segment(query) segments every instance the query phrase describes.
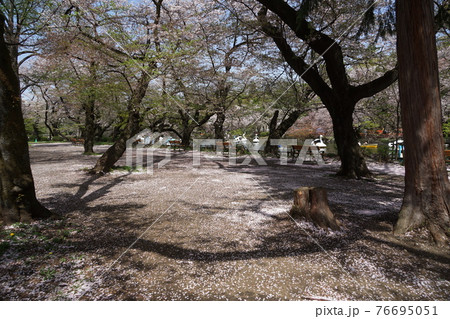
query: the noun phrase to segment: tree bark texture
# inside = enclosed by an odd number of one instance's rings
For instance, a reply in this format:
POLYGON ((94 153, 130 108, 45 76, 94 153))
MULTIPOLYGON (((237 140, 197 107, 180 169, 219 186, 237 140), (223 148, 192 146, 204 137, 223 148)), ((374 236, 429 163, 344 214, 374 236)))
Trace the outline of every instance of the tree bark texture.
POLYGON ((444 144, 441 123, 441 107, 439 87, 437 53, 436 48, 432 0, 397 0, 397 48, 399 71, 399 87, 405 150, 404 160, 405 166, 405 190, 402 207, 394 229, 394 233, 401 234, 421 226, 426 226, 431 233, 436 243, 442 245, 448 242, 450 225, 450 187, 444 157, 444 144))
POLYGON ((16 222, 29 222, 36 218, 50 217, 52 213, 42 206, 36 198, 35 188, 30 165, 27 137, 21 107, 21 98, 19 81, 7 46, 4 40, 4 28, 3 17, 0 11, 0 213, 4 224, 10 224, 16 222))
POLYGON ((93 148, 94 144, 95 132, 96 129, 95 124, 95 100, 93 99, 86 102, 83 107, 85 112, 85 123, 83 132, 84 144, 84 153, 92 153, 94 152, 93 148))
POLYGON ((348 178, 358 178, 372 176, 367 166, 358 143, 358 135, 353 126, 353 114, 354 106, 343 106, 339 115, 332 116, 333 130, 336 143, 338 147, 338 153, 341 160, 341 164, 338 175, 348 178))
POLYGON ((326 190, 322 188, 308 187, 302 187, 294 190, 294 205, 292 208, 290 213, 292 217, 301 216, 314 223, 318 226, 326 230, 329 228, 333 230, 339 230, 343 224, 340 221, 336 219, 329 207, 326 190))

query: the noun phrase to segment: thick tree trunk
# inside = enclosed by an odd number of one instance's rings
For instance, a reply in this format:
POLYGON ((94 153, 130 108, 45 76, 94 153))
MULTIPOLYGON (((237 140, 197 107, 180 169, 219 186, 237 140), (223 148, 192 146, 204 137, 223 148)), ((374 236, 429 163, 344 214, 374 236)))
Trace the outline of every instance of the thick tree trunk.
POLYGON ((334 114, 334 112, 330 112, 332 118, 334 135, 341 163, 341 167, 337 175, 349 178, 371 177, 371 173, 367 166, 358 143, 358 135, 353 126, 353 109, 351 106, 347 106, 338 114, 334 114))
POLYGON ((225 120, 225 113, 222 111, 220 111, 216 113, 217 117, 214 123, 215 140, 216 139, 224 140, 224 130, 223 128, 225 120))
POLYGON ((185 149, 189 147, 190 145, 191 136, 194 129, 193 127, 189 126, 185 127, 184 127, 181 133, 181 144, 185 149))
POLYGON ((20 87, 18 78, 12 64, 8 49, 4 41, 3 20, 0 15, 0 133, 0 212, 2 220, 6 224, 10 224, 16 222, 29 222, 36 218, 48 217, 52 214, 39 203, 36 197, 34 183, 30 166, 27 140, 21 107, 21 102, 20 87))
POLYGON ((340 221, 336 219, 329 207, 326 190, 322 188, 308 187, 302 187, 294 190, 294 205, 290 212, 291 216, 294 217, 299 216, 304 217, 308 220, 313 222, 318 226, 325 229, 331 228, 333 230, 339 230, 342 225, 340 221))
POLYGON ((394 230, 397 235, 421 226, 427 226, 437 244, 443 245, 448 241, 450 225, 450 187, 443 152, 443 140, 441 124, 441 107, 439 87, 437 56, 436 50, 432 0, 397 0, 397 48, 399 68, 399 86, 405 149, 404 161, 405 165, 405 190, 403 204, 394 230))
POLYGON ((94 153, 93 146, 94 148, 95 130, 96 130, 95 123, 95 100, 91 97, 89 97, 89 101, 84 104, 85 118, 85 122, 83 134, 84 142, 84 153, 94 153))
POLYGON ((279 113, 279 110, 275 110, 275 111, 269 124, 269 134, 268 139, 265 145, 264 152, 264 153, 269 154, 277 154, 278 152, 278 146, 276 145, 271 145, 270 141, 272 140, 270 139, 280 139, 281 137, 280 133, 277 129, 277 125, 279 113))

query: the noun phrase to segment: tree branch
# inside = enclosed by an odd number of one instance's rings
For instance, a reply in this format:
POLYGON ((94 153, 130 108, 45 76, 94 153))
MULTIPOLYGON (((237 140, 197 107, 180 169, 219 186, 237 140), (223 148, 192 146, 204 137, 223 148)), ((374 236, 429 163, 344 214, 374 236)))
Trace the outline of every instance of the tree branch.
POLYGON ((332 97, 332 90, 322 78, 317 71, 312 68, 301 58, 296 55, 282 34, 280 30, 268 22, 266 16, 267 12, 267 8, 262 8, 258 14, 258 20, 264 33, 271 37, 276 44, 286 61, 296 72, 299 75, 305 80, 322 100, 325 103, 331 101, 332 97))
POLYGON ((376 94, 385 89, 395 82, 398 78, 398 71, 396 66, 395 68, 386 72, 385 74, 370 82, 351 88, 352 96, 356 97, 356 101, 359 101, 360 99, 370 97, 376 94))
POLYGON ((290 6, 283 0, 257 0, 267 8, 279 16, 283 22, 287 24, 292 31, 295 32, 296 36, 308 44, 313 50, 324 58, 326 62, 327 73, 333 88, 337 90, 344 90, 348 89, 349 84, 345 68, 342 50, 335 40, 331 38, 327 35, 317 30, 297 11, 290 6))

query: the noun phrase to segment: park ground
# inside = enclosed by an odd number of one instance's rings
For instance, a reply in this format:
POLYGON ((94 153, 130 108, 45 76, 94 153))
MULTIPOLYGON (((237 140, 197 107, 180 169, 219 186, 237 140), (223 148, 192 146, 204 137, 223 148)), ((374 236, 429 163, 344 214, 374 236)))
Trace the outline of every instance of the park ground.
MULTIPOLYGON (((103 176, 92 176, 86 172, 99 157, 82 155, 82 147, 65 144, 37 144, 30 147, 32 166, 38 197, 44 205, 63 217, 57 220, 38 221, 30 225, 19 224, 0 228, 0 300, 323 300, 450 300, 450 253, 448 247, 436 248, 424 230, 398 238, 391 234, 402 201, 404 169, 400 165, 370 163, 375 178, 369 180, 344 180, 335 176, 339 164, 328 159, 326 165, 296 164, 281 165, 277 158, 267 159, 267 165, 232 165, 225 159, 206 152, 199 166, 193 166, 193 152, 171 152, 171 160, 150 172, 119 169, 103 176), (327 188, 330 208, 346 227, 339 232, 326 232, 301 219, 293 219, 287 214, 293 202, 293 190, 302 186, 318 186, 327 188)), ((165 150, 157 150, 153 160, 163 163, 165 150)), ((94 151, 103 152, 107 146, 98 146, 94 151)), ((126 166, 124 157, 117 165, 126 166)))

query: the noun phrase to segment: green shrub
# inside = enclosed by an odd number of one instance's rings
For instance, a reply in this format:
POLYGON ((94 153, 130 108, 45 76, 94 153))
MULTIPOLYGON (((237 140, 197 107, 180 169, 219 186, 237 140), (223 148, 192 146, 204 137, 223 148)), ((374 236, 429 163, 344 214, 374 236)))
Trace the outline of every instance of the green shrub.
POLYGON ((383 162, 389 162, 391 158, 391 152, 388 144, 390 140, 384 139, 378 143, 377 152, 377 160, 383 162))
POLYGON ((450 120, 447 120, 446 122, 442 124, 442 126, 443 134, 445 138, 449 138, 450 136, 450 120))
POLYGON ((57 142, 64 142, 66 141, 63 137, 59 136, 54 136, 52 140, 52 141, 57 142))
POLYGON ((378 148, 371 148, 361 147, 362 153, 365 158, 369 158, 377 160, 379 158, 378 151, 379 153, 378 148))

